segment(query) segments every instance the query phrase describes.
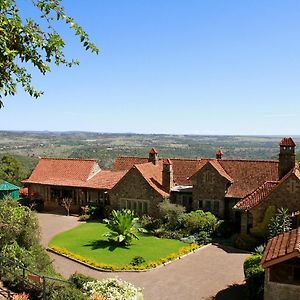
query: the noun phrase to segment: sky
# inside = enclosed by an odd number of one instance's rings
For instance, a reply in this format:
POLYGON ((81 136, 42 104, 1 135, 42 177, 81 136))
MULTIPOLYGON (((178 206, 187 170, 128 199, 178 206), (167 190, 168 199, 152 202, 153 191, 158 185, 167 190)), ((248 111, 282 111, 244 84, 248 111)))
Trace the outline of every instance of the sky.
MULTIPOLYGON (((300 135, 300 2, 296 0, 159 0, 62 0, 67 13, 75 18, 89 34, 92 40, 101 50, 98 56, 85 51, 69 29, 61 26, 57 27, 67 43, 66 53, 69 58, 78 58, 81 64, 72 68, 53 67, 52 72, 45 76, 33 71, 34 86, 44 91, 44 95, 36 101, 20 89, 15 97, 4 98, 5 107, 0 110, 0 130, 74 131, 114 132, 233 135, 300 135)), ((36 14, 29 0, 18 0, 22 13, 27 15, 36 14)))

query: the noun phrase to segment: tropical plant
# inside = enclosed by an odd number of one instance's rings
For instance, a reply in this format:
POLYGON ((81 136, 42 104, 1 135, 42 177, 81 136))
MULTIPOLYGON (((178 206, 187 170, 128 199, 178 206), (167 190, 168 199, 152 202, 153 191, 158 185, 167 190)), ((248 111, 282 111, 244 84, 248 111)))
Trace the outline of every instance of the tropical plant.
POLYGON ((277 211, 277 212, 273 218, 272 218, 268 227, 269 234, 269 238, 275 237, 276 236, 280 234, 288 231, 291 230, 291 217, 289 212, 288 209, 284 208, 279 208, 277 211))
POLYGON ((109 233, 103 234, 110 240, 122 245, 130 245, 133 239, 138 239, 137 233, 144 231, 140 226, 138 222, 139 218, 134 215, 134 212, 128 209, 123 209, 120 211, 112 210, 112 219, 104 219, 103 221, 107 224, 107 228, 111 230, 109 233))

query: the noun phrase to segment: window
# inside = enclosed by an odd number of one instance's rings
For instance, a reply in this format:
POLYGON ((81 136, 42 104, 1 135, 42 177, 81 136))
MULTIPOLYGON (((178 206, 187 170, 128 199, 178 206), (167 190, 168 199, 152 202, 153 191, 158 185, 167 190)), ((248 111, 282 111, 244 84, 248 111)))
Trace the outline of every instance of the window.
POLYGON ((208 171, 207 170, 204 174, 203 181, 206 183, 214 183, 214 174, 212 172, 208 171))
POLYGON ((219 213, 219 201, 213 201, 213 209, 212 210, 213 214, 214 214, 218 215, 219 213))
POLYGON ((134 210, 136 213, 141 214, 147 214, 148 212, 148 202, 147 200, 129 199, 125 199, 121 202, 123 203, 123 207, 129 209, 134 210))
POLYGON ((202 209, 203 207, 203 201, 201 200, 199 200, 199 209, 202 209))

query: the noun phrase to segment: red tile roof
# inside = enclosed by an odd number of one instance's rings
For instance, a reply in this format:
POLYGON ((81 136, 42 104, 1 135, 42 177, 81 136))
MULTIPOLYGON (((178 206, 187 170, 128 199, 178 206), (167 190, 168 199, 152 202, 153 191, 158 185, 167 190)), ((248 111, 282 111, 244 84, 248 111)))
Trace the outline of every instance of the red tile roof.
MULTIPOLYGON (((191 185, 189 178, 205 165, 208 161, 212 162, 218 169, 221 174, 225 176, 233 182, 228 189, 226 197, 239 198, 243 198, 267 181, 278 181, 278 161, 250 160, 227 160, 219 159, 221 160, 213 159, 187 159, 171 158, 173 169, 175 185, 191 185)), ((142 157, 126 157, 118 157, 115 162, 112 169, 113 171, 128 170, 135 164, 142 164, 148 162, 148 158, 142 157)), ((166 159, 161 159, 158 161, 165 160, 166 159)))
POLYGON ((157 154, 158 153, 156 149, 154 148, 153 148, 148 152, 151 154, 157 154))
POLYGON ((282 262, 296 257, 300 259, 300 228, 297 228, 285 233, 279 235, 271 239, 268 243, 263 255, 262 262, 263 267, 266 268, 271 266, 282 262))
POLYGON ((165 197, 169 195, 169 193, 165 192, 163 189, 162 182, 162 178, 163 162, 161 161, 156 165, 155 165, 151 162, 150 162, 143 164, 138 164, 133 166, 134 169, 135 167, 146 180, 152 188, 158 192, 161 196, 165 197))
POLYGON ((113 188, 126 173, 126 171, 119 171, 115 172, 107 170, 102 170, 89 180, 87 181, 86 186, 86 187, 91 188, 105 189, 109 189, 113 188))
POLYGON ((280 143, 279 145, 282 146, 293 147, 297 146, 296 145, 292 138, 290 137, 288 138, 283 138, 280 143))
POLYGON ((249 195, 244 198, 240 201, 234 206, 234 209, 238 209, 247 210, 261 203, 270 193, 270 192, 274 190, 278 183, 277 181, 267 181, 262 185, 255 190, 249 195))
POLYGON ((100 171, 101 170, 96 160, 71 159, 55 158, 42 158, 28 179, 23 181, 23 183, 32 183, 48 185, 67 186, 71 186, 93 188, 98 188, 109 189, 116 184, 117 181, 121 179, 125 172, 100 171))
POLYGON ((291 176, 294 175, 300 180, 300 166, 296 165, 294 168, 279 181, 267 181, 265 182, 259 187, 252 192, 237 203, 234 207, 234 209, 238 209, 247 210, 251 209, 257 205, 258 205, 263 201, 275 190, 284 182, 291 176))

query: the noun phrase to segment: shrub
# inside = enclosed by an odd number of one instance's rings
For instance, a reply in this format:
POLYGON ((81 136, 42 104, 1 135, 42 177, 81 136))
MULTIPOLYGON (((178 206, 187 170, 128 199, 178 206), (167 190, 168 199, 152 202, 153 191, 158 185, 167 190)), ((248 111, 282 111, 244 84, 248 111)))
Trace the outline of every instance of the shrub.
POLYGON ((262 254, 256 254, 247 258, 244 263, 244 273, 248 292, 249 298, 254 300, 263 299, 264 276, 264 270, 260 263, 262 258, 262 254))
POLYGON ((216 234, 217 236, 223 238, 228 238, 232 236, 232 235, 238 231, 237 226, 235 223, 225 220, 221 220, 223 221, 220 221, 218 227, 217 225, 216 234))
POLYGON ((96 281, 97 280, 92 277, 82 274, 76 272, 70 276, 68 280, 78 289, 83 289, 83 285, 88 282, 96 281))
POLYGON ((80 215, 78 220, 81 221, 86 221, 90 220, 91 216, 86 214, 81 214, 83 215, 80 215))
POLYGON ((238 235, 235 241, 235 246, 240 249, 244 250, 248 250, 250 251, 254 250, 255 247, 259 245, 259 241, 257 239, 250 235, 245 233, 242 233, 238 235))
POLYGON ((52 300, 67 300, 65 299, 72 300, 83 300, 87 299, 86 295, 83 292, 76 288, 71 286, 63 286, 59 287, 55 287, 50 289, 50 293, 47 298, 47 299, 52 300))
POLYGON ((179 239, 183 238, 183 233, 179 231, 175 230, 173 231, 167 230, 163 228, 158 228, 160 229, 155 230, 153 234, 155 236, 161 238, 172 239, 176 239, 181 240, 179 239))
POLYGON ((208 232, 204 231, 199 232, 196 236, 196 237, 195 241, 200 245, 205 245, 210 243, 212 239, 211 240, 211 236, 208 232))
POLYGON ((218 220, 213 214, 209 212, 205 212, 201 210, 196 210, 198 211, 193 211, 189 213, 187 213, 183 215, 181 220, 183 228, 184 231, 188 234, 193 234, 198 233, 202 231, 206 231, 210 234, 212 233, 216 230, 218 223, 219 225, 218 220))
POLYGON ((87 295, 93 298, 100 296, 104 297, 104 299, 111 300, 142 300, 143 296, 140 288, 135 287, 130 283, 119 279, 113 278, 105 279, 100 281, 96 281, 90 282, 84 284, 84 289, 87 295))
POLYGON ((139 219, 139 222, 142 228, 143 228, 149 232, 152 232, 159 228, 161 224, 161 221, 159 219, 155 219, 150 216, 144 215, 139 219))
POLYGON ((167 229, 172 230, 177 229, 180 225, 180 220, 185 211, 185 207, 182 206, 177 204, 170 203, 169 199, 165 199, 163 202, 159 203, 158 207, 159 209, 159 215, 162 221, 165 225, 167 229))
POLYGON ((275 214, 275 207, 273 206, 269 206, 266 210, 264 216, 264 218, 262 222, 257 224, 258 225, 250 229, 250 233, 255 237, 263 239, 266 239, 268 236, 268 227, 271 221, 275 214))
POLYGON ((18 294, 14 294, 12 298, 12 300, 29 300, 29 295, 23 292, 23 293, 18 294))
POLYGON ((146 262, 144 258, 140 256, 135 256, 130 263, 130 264, 134 266, 138 266, 144 264, 146 262))

